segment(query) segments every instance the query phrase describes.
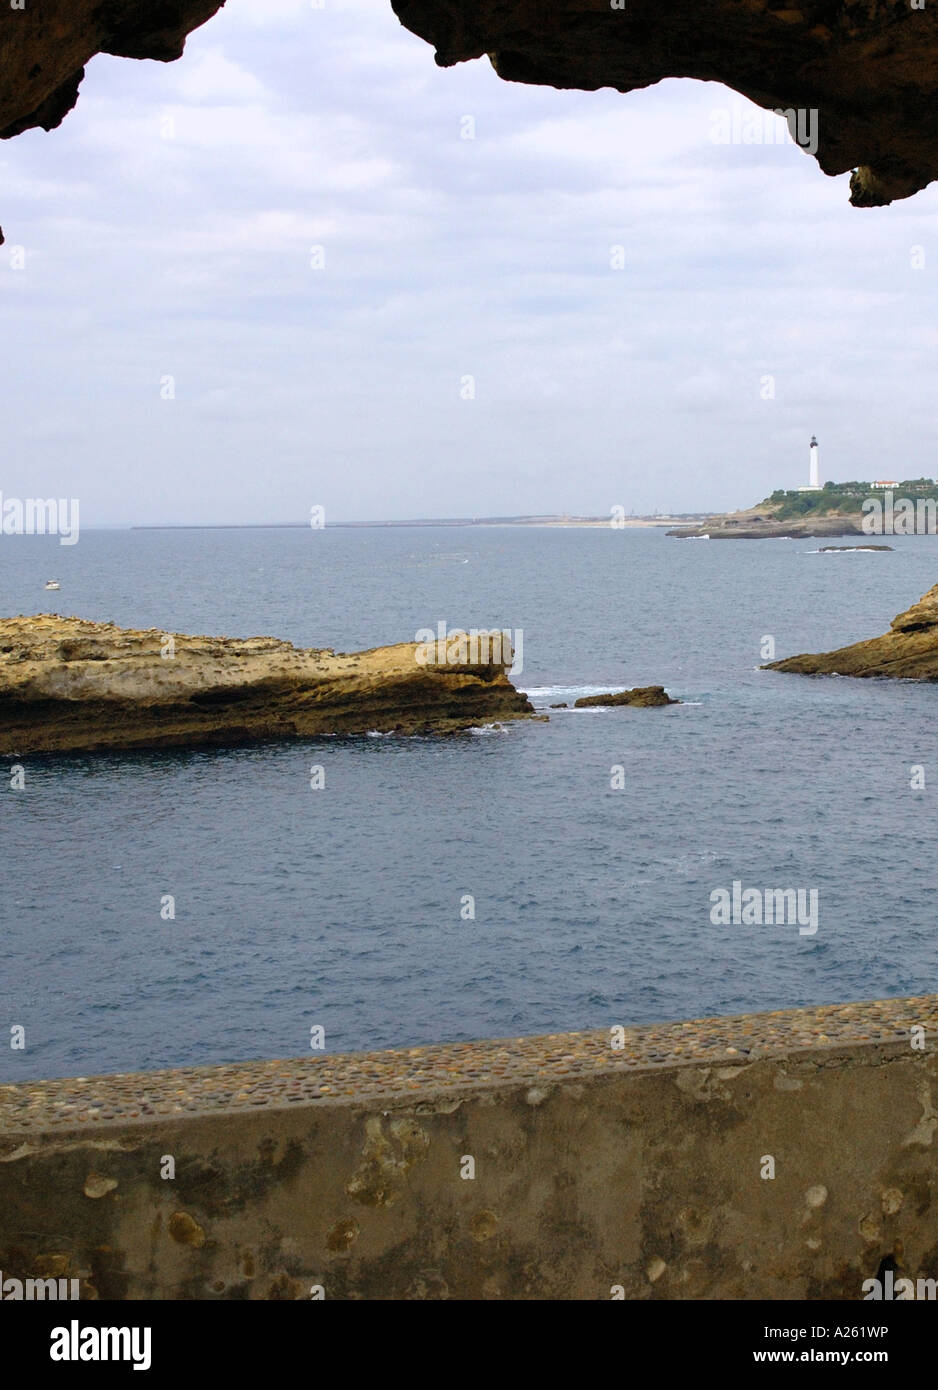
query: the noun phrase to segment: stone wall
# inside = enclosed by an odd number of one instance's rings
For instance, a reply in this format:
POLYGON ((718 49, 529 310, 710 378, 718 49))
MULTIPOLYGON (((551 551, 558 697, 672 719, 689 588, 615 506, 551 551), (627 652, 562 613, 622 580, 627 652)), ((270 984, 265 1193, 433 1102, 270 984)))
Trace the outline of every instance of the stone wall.
POLYGON ((694 1298, 855 1298, 885 1260, 912 1277, 938 1277, 938 1226, 933 1200, 938 996, 579 1034, 0 1087, 0 1267, 4 1278, 78 1277, 84 1298, 228 1298, 525 1299, 694 1298))

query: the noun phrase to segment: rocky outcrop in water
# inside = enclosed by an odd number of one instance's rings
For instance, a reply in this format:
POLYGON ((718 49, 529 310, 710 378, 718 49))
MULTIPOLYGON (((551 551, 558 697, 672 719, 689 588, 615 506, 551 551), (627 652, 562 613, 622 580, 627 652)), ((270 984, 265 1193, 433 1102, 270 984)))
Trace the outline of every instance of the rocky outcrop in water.
POLYGON ((682 703, 668 695, 662 686, 651 686, 610 693, 577 698, 573 708, 604 707, 613 706, 654 707, 682 703))
POLYGON ((458 641, 440 648, 440 665, 420 664, 417 644, 403 644, 340 655, 329 649, 300 649, 274 638, 212 638, 136 630, 55 615, 0 619, 0 754, 23 756, 32 753, 148 749, 203 745, 232 745, 255 741, 335 734, 455 732, 485 722, 511 720, 533 714, 533 706, 508 680, 506 661, 459 662, 458 641))
POLYGON ((938 585, 934 585, 917 603, 894 619, 889 632, 881 636, 826 653, 798 655, 771 663, 763 669, 811 675, 836 675, 860 677, 880 677, 926 681, 938 681, 938 585))
POLYGON ((682 539, 700 539, 705 537, 711 540, 736 539, 801 539, 864 534, 861 514, 810 518, 803 520, 776 521, 770 516, 763 517, 749 513, 720 514, 699 525, 668 530, 667 536, 682 539))

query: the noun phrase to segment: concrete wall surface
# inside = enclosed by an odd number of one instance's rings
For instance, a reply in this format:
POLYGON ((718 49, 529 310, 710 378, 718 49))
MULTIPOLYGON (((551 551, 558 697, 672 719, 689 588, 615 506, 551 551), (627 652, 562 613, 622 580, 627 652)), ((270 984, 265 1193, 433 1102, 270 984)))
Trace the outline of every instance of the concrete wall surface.
POLYGON ((930 997, 579 1034, 0 1087, 0 1267, 3 1279, 78 1278, 82 1297, 142 1299, 501 1299, 862 1298, 861 1285, 886 1263, 910 1277, 938 1277, 938 1223, 934 1207, 938 998, 930 997))

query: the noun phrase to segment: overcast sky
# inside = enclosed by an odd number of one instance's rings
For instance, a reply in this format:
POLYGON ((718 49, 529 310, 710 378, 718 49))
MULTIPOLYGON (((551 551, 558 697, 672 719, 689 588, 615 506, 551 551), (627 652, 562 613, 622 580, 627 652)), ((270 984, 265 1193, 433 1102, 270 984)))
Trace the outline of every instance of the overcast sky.
POLYGON ((90 64, 76 109, 55 132, 34 131, 0 145, 0 282, 7 349, 2 377, 3 454, 0 489, 6 497, 78 496, 83 524, 304 521, 317 504, 329 520, 727 508, 748 505, 775 487, 806 483, 810 434, 820 437, 822 480, 936 475, 936 190, 885 210, 850 208, 847 175, 831 180, 794 144, 715 144, 713 111, 749 104, 720 85, 673 80, 636 94, 562 92, 501 82, 485 59, 444 71, 380 0, 230 0, 173 65, 99 57, 90 64))

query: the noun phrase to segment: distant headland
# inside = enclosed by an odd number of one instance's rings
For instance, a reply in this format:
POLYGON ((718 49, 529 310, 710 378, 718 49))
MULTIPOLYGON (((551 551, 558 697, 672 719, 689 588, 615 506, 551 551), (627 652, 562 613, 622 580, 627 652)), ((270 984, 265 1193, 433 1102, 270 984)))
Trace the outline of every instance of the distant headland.
MULTIPOLYGON (((938 487, 933 479, 922 477, 903 481, 852 481, 841 483, 826 482, 821 486, 789 490, 779 489, 754 507, 729 513, 716 514, 695 525, 673 528, 666 534, 678 538, 745 539, 819 537, 894 533, 888 525, 881 531, 863 523, 870 520, 870 499, 902 497, 917 505, 935 497, 938 487)), ((896 527, 894 534, 912 533, 896 527)))

